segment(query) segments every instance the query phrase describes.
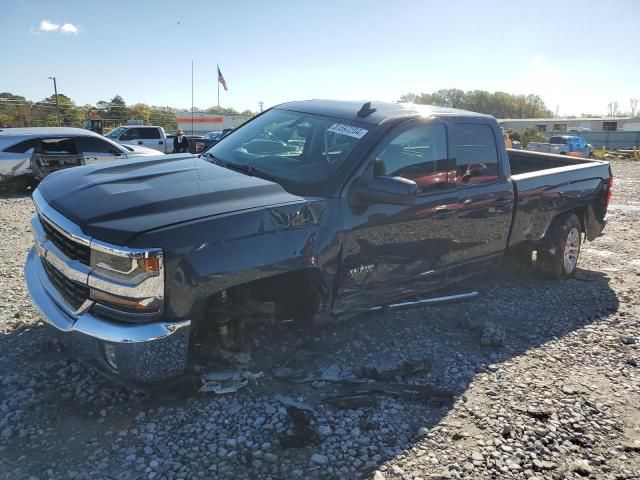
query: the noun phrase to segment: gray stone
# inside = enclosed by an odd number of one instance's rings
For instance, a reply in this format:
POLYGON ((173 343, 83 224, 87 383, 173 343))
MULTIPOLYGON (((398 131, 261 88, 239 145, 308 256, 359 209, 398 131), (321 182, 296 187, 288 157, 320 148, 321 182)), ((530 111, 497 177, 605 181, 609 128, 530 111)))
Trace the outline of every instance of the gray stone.
POLYGON ((328 457, 325 455, 317 453, 314 453, 311 458, 311 462, 312 462, 318 465, 326 465, 329 461, 328 457))

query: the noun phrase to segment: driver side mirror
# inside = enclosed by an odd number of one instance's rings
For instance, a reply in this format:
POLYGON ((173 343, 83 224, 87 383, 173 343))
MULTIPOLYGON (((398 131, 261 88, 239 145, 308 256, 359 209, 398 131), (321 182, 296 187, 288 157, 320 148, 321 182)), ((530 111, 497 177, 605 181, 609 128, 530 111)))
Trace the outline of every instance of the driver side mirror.
POLYGON ((414 181, 400 177, 382 176, 377 176, 367 185, 357 187, 356 191, 357 197, 361 202, 371 204, 380 203, 384 204, 407 205, 415 205, 417 202, 418 189, 417 185, 414 181))

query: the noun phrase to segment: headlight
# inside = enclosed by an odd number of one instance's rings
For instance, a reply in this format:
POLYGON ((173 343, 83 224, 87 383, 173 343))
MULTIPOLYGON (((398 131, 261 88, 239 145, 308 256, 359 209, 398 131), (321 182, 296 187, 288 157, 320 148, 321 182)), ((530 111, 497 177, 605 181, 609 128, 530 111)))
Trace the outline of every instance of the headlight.
POLYGON ((160 273, 161 256, 145 257, 139 257, 124 255, 117 255, 112 252, 108 253, 100 250, 91 249, 91 269, 102 276, 124 282, 137 284, 149 277, 156 276, 160 273))
POLYGON ((163 252, 159 249, 130 249, 114 246, 101 242, 93 240, 91 244, 91 256, 90 260, 91 270, 89 277, 90 295, 91 299, 102 305, 129 313, 158 313, 163 309, 164 289, 163 252))

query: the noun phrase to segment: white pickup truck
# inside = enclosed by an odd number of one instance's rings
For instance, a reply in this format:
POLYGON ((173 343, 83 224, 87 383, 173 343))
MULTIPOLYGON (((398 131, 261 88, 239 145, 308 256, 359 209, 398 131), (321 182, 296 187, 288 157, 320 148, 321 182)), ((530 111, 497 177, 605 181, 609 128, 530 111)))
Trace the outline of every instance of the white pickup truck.
POLYGON ((173 153, 173 143, 172 139, 168 139, 163 128, 158 126, 153 126, 130 125, 117 127, 108 132, 104 136, 122 145, 138 145, 157 150, 164 153, 173 153))
MULTIPOLYGON (((118 126, 104 135, 106 137, 122 145, 136 145, 154 149, 167 154, 173 153, 173 141, 174 135, 167 135, 162 127, 158 126, 134 125, 118 126)), ((201 138, 200 136, 191 136, 187 135, 190 143, 190 151, 195 153, 195 140, 201 138)))

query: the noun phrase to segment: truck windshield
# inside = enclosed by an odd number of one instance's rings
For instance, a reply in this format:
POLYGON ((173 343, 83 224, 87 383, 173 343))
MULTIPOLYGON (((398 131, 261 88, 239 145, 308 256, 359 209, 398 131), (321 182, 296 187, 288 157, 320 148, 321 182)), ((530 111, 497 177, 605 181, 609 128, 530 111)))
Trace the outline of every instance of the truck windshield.
POLYGON ((567 139, 566 137, 556 136, 555 137, 551 137, 549 143, 552 144, 558 144, 560 145, 567 144, 567 139))
POLYGON ((217 161, 221 164, 243 169, 258 176, 262 173, 266 177, 281 181, 285 185, 314 185, 318 186, 327 180, 347 159, 355 147, 367 133, 367 129, 350 121, 300 112, 272 109, 221 140, 204 154, 203 158, 217 161))
POLYGON ((127 129, 124 127, 118 127, 113 129, 104 135, 108 138, 117 138, 127 129))

